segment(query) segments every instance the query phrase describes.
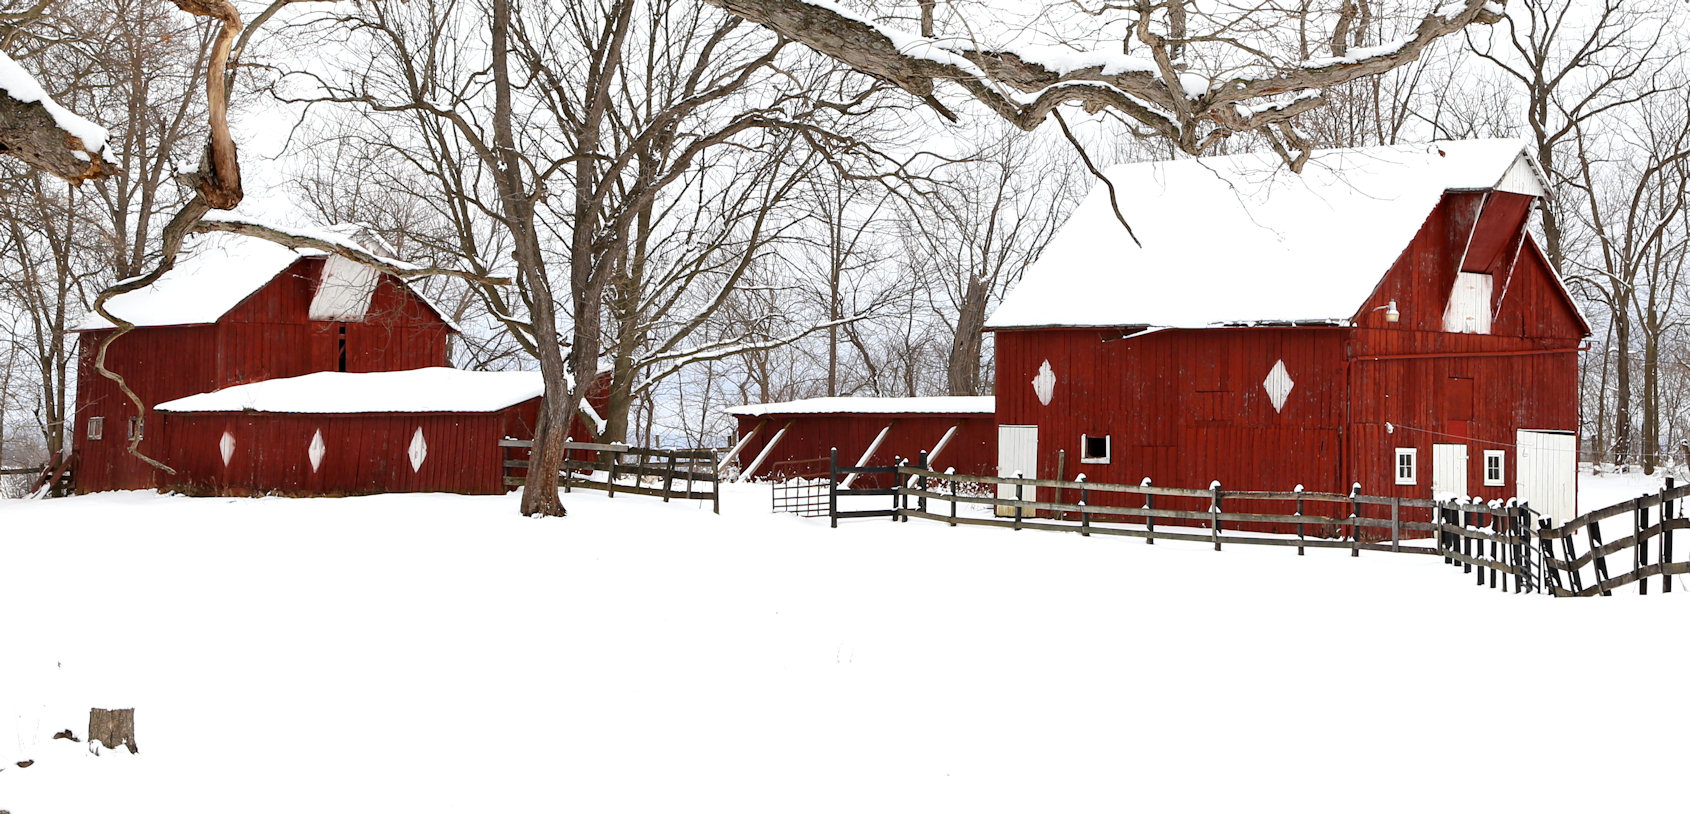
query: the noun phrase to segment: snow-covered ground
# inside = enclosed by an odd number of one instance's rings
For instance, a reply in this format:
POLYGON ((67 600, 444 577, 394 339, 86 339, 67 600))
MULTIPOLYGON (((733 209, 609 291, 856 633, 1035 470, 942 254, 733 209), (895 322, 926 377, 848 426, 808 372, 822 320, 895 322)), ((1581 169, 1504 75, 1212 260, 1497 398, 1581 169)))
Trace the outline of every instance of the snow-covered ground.
MULTIPOLYGON (((1601 810, 1619 799, 1640 810, 1677 809, 1687 709, 1669 701, 1687 666, 1679 592, 1575 602, 1481 590, 1433 557, 1226 548, 870 520, 841 524, 769 514, 767 486, 727 487, 720 518, 695 505, 575 491, 567 520, 520 519, 514 497, 403 495, 340 499, 196 499, 132 493, 0 505, 0 808, 16 814, 99 812, 956 811, 1256 811, 1601 810), (84 736, 89 707, 136 707, 138 756, 50 738, 66 727, 84 736), (1593 758, 1626 774, 1582 773, 1593 758)), ((1584 496, 1610 496, 1647 482, 1588 478, 1584 496)))

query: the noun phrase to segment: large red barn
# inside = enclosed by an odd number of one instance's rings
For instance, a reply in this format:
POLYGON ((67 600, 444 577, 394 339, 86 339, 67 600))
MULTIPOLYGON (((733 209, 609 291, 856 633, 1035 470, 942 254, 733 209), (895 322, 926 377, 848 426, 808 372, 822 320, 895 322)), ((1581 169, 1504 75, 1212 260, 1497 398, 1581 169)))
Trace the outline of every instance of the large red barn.
MULTIPOLYGON (((457 329, 438 309, 401 280, 336 255, 293 250, 253 237, 220 235, 204 239, 154 284, 110 299, 107 310, 137 326, 111 344, 106 361, 147 406, 145 424, 116 385, 94 369, 100 343, 115 329, 96 315, 82 325, 76 404, 77 491, 161 487, 195 492, 333 494, 392 491, 502 492, 500 437, 531 438, 541 388, 537 374, 477 373, 447 369, 447 337, 457 329), (177 471, 169 474, 128 453, 128 440, 140 430, 140 451, 177 471)), ((603 394, 589 402, 602 409, 603 394)))
POLYGON ((1218 480, 1225 489, 1346 492, 1357 483, 1365 494, 1425 498, 1449 493, 1495 500, 1518 496, 1555 518, 1572 516, 1578 426, 1577 353, 1589 327, 1527 230, 1534 203, 1546 193, 1543 179, 1520 143, 1500 140, 1318 152, 1301 174, 1289 173, 1274 156, 1250 155, 1128 165, 1107 172, 1120 197, 1118 214, 1105 190, 1094 190, 988 322, 995 340, 999 469, 1053 478, 1065 458, 1065 478, 1205 489, 1218 480))

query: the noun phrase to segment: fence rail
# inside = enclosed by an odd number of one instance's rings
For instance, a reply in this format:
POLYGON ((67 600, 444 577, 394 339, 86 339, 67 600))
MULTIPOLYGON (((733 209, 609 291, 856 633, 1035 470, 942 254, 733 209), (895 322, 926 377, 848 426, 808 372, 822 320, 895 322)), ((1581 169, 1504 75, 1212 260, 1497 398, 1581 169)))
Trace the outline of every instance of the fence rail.
POLYGON ((894 467, 840 467, 834 453, 826 486, 830 521, 858 517, 914 518, 943 523, 1134 537, 1151 544, 1159 540, 1247 545, 1340 549, 1440 556, 1484 587, 1520 593, 1546 593, 1556 596, 1610 595, 1614 589, 1635 583, 1647 594, 1648 577, 1660 576, 1663 593, 1672 591, 1672 576, 1690 573, 1690 562, 1674 562, 1674 532, 1690 529, 1680 503, 1690 495, 1690 484, 1676 487, 1670 477, 1662 491, 1590 513, 1553 527, 1527 506, 1514 501, 1486 503, 1362 495, 1358 486, 1349 494, 1309 492, 1226 491, 1217 483, 1207 490, 1155 486, 1148 480, 1136 485, 940 473, 926 466, 926 454, 912 467, 907 460, 894 467), (842 477, 851 474, 897 474, 896 489, 841 489, 842 477), (889 496, 887 509, 839 511, 839 496, 889 496), (1604 543, 1601 522, 1632 514, 1632 534, 1604 543), (1207 501, 1207 511, 1155 505, 1157 498, 1207 501), (1093 503, 1099 494, 1142 498, 1143 506, 1093 503), (1611 575, 1608 559, 1631 551, 1631 569, 1611 575), (1293 505, 1294 511, 1247 511, 1253 501, 1293 505), (957 511, 967 505, 989 506, 1002 516, 970 516, 957 511), (1028 488, 1053 490, 1050 499, 1023 499, 1028 488), (990 487, 993 494, 967 494, 958 486, 990 487), (930 500, 946 504, 949 511, 930 511, 930 500), (1263 528, 1294 528, 1294 533, 1264 532, 1263 528), (1408 518, 1405 509, 1424 514, 1428 520, 1408 518), (1387 511, 1389 517, 1368 517, 1365 513, 1387 511), (1157 520, 1178 522, 1173 530, 1157 520), (1012 488, 1015 498, 997 496, 1012 488), (1586 550, 1576 551, 1582 535, 1586 550), (1363 539, 1388 534, 1381 541, 1363 539))
MULTIPOLYGON (((717 473, 717 451, 712 449, 661 449, 634 447, 620 444, 603 444, 566 441, 561 476, 565 492, 580 488, 604 491, 613 499, 619 493, 663 498, 664 503, 674 499, 711 501, 713 512, 720 514, 720 480, 717 473), (579 474, 605 472, 606 480, 600 481, 579 474), (632 483, 620 482, 621 478, 632 478, 632 483)), ((505 486, 519 486, 525 483, 530 461, 517 450, 532 450, 532 440, 504 439, 498 443, 504 450, 505 486)))

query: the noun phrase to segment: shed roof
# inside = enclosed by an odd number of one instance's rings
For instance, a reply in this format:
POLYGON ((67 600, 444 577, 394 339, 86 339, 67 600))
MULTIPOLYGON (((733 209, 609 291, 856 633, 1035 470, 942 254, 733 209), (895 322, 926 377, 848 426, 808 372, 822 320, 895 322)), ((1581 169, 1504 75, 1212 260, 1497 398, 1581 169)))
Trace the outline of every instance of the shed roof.
POLYGON ((545 388, 539 371, 487 372, 435 367, 401 371, 361 373, 322 372, 239 385, 160 403, 155 409, 168 412, 363 413, 464 412, 493 412, 541 396, 545 388))
POLYGON ((969 397, 944 396, 940 397, 888 398, 862 397, 829 397, 783 402, 750 405, 728 408, 725 412, 738 416, 755 417, 769 415, 828 414, 990 414, 995 412, 995 396, 969 397))
POLYGON ((1263 153, 1123 165, 1107 169, 1123 216, 1138 238, 1137 245, 1117 219, 1106 184, 1095 187, 987 322, 988 329, 1052 326, 1157 326, 1186 328, 1259 323, 1347 323, 1401 254, 1447 190, 1498 190, 1544 196, 1543 179, 1521 141, 1498 139, 1317 151, 1300 174, 1290 172, 1276 155, 1263 153))
MULTIPOLYGON (((303 257, 322 257, 326 253, 313 249, 295 250, 258 237, 229 233, 215 233, 197 236, 190 250, 184 252, 174 267, 152 284, 114 297, 105 304, 108 311, 140 327, 210 324, 216 322, 303 257)), ((99 330, 115 327, 96 312, 89 312, 75 331, 99 330)), ((400 281, 454 330, 458 330, 444 311, 404 281, 400 281)))

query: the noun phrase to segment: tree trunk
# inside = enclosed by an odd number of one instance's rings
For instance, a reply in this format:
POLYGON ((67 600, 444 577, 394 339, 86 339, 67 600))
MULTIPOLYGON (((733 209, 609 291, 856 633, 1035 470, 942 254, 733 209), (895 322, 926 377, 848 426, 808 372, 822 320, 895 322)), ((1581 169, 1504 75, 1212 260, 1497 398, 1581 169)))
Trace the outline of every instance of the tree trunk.
POLYGON ((96 743, 103 743, 107 749, 114 749, 125 745, 132 754, 138 752, 134 731, 133 708, 112 710, 93 708, 90 712, 88 731, 88 741, 90 748, 94 749, 96 743))
POLYGON ((969 277, 966 289, 959 305, 959 313, 947 364, 947 383, 949 394, 955 396, 972 396, 980 394, 982 331, 988 306, 989 290, 985 280, 976 273, 969 277))
POLYGON ((1631 367, 1629 351, 1630 332, 1628 322, 1623 315, 1627 309, 1623 306, 1615 309, 1615 348, 1616 352, 1615 375, 1615 403, 1613 425, 1613 441, 1612 448, 1615 462, 1623 466, 1631 461, 1632 452, 1631 399, 1631 367))

